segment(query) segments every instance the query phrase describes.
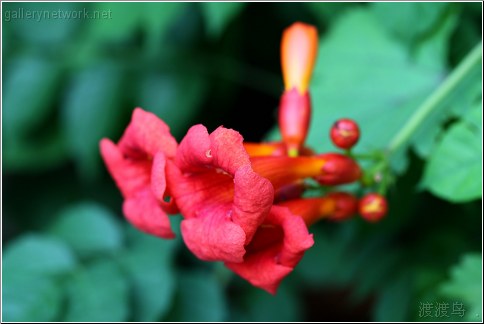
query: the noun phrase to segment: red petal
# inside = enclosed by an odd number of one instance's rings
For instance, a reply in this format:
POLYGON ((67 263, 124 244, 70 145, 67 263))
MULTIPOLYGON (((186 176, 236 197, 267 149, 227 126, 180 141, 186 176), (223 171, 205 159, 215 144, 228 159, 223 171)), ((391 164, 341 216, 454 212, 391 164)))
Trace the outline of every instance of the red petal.
POLYGON ((123 211, 126 217, 135 227, 144 232, 149 234, 168 239, 176 237, 172 230, 168 216, 164 213, 156 199, 149 188, 139 192, 132 197, 125 200, 123 207, 123 211))
POLYGON ((241 167, 245 165, 250 165, 249 155, 243 146, 243 137, 237 132, 231 129, 228 129, 220 127, 210 134, 211 146, 211 154, 213 157, 213 165, 224 170, 225 171, 234 176, 236 171, 241 167))
POLYGON ((156 154, 153 160, 151 171, 151 187, 154 195, 158 201, 162 202, 164 199, 166 188, 166 173, 165 175, 166 158, 164 154, 160 152, 156 154))
POLYGON ((233 217, 234 222, 240 225, 246 234, 246 244, 251 240, 258 227, 264 220, 272 205, 274 197, 274 190, 270 182, 253 171, 249 165, 240 168, 236 173, 234 180, 233 217))
POLYGON ((302 218, 291 214, 287 208, 273 206, 263 225, 259 229, 256 233, 252 241, 247 248, 247 252, 242 263, 226 263, 227 267, 254 285, 274 294, 282 279, 289 274, 301 259, 305 251, 311 247, 314 242, 311 234, 309 234, 302 218), (274 229, 279 227, 281 230, 274 229), (272 230, 266 230, 272 228, 272 230))
POLYGON ((140 160, 133 160, 125 159, 122 153, 118 147, 108 139, 102 139, 100 145, 101 155, 110 173, 114 179, 118 187, 125 198, 131 196, 140 190, 142 190, 149 186, 151 170, 151 162, 140 160))
POLYGON ((168 157, 174 157, 176 152, 177 145, 176 141, 170 133, 169 127, 160 119, 155 115, 140 108, 136 108, 133 113, 131 122, 122 137, 118 144, 120 148, 124 153, 141 154, 145 154, 152 157, 157 153, 161 151, 168 157))
POLYGON ((190 128, 178 147, 176 158, 176 166, 183 172, 194 172, 203 170, 206 166, 212 162, 211 145, 207 129, 202 125, 195 125, 190 128))
POLYGON ((242 262, 245 251, 244 246, 246 238, 245 234, 241 227, 233 223, 230 217, 229 209, 224 207, 200 212, 196 218, 182 220, 181 227, 183 238, 188 248, 199 258, 206 261, 215 261, 242 262))

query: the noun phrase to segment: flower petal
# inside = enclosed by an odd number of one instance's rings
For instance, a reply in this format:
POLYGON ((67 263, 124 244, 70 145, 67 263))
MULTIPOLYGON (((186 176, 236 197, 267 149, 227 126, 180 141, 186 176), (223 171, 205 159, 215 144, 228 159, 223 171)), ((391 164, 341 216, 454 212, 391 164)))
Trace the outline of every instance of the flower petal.
POLYGON ((207 129, 202 125, 195 125, 190 128, 185 136, 180 143, 176 156, 176 165, 183 173, 192 172, 203 171, 206 165, 210 164, 212 160, 209 135, 207 129))
POLYGON ((241 167, 245 165, 250 165, 249 155, 243 146, 243 137, 236 131, 222 127, 219 127, 210 134, 211 148, 211 154, 213 157, 213 164, 214 166, 222 169, 232 175, 241 167))
POLYGON ((125 159, 120 149, 112 142, 108 139, 101 139, 100 146, 101 155, 109 171, 116 183, 125 198, 131 196, 137 192, 149 186, 150 180, 151 164, 149 161, 125 159))
POLYGON ((199 259, 207 261, 215 261, 242 262, 245 252, 244 245, 246 238, 245 234, 241 227, 233 223, 230 217, 229 209, 224 207, 200 212, 196 218, 186 219, 181 222, 181 229, 183 238, 187 246, 199 259))
POLYGON ((176 237, 171 228, 170 221, 166 213, 161 208, 155 197, 149 188, 138 192, 134 196, 125 200, 123 206, 123 211, 126 217, 135 227, 144 232, 149 234, 168 239, 176 237))
POLYGON ((246 248, 247 252, 242 263, 234 263, 226 262, 225 265, 230 269, 254 285, 274 294, 282 279, 289 274, 301 259, 305 251, 311 247, 314 242, 311 234, 309 234, 302 218, 291 214, 287 208, 277 206, 273 206, 263 225, 259 229, 254 236, 253 240, 246 248))
POLYGON ((177 149, 177 142, 170 133, 170 129, 164 122, 155 115, 140 108, 136 108, 133 113, 131 122, 122 137, 118 144, 122 152, 128 153, 128 152, 135 156, 141 154, 145 154, 152 157, 158 152, 162 152, 168 157, 174 157, 177 149))
POLYGON ((251 240, 257 229, 264 220, 272 205, 274 197, 274 190, 270 182, 253 171, 251 167, 248 165, 240 168, 235 174, 234 181, 233 213, 232 217, 235 223, 241 226, 246 235, 246 245, 251 240))

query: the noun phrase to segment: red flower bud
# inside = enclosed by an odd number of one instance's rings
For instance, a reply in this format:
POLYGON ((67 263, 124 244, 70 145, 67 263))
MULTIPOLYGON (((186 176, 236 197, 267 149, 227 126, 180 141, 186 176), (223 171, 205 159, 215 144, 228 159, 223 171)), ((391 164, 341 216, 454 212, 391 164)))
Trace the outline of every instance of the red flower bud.
POLYGON ((318 182, 323 185, 337 185, 350 183, 355 181, 359 179, 361 175, 361 170, 358 164, 352 159, 342 154, 336 153, 325 153, 318 156, 321 157, 325 160, 325 162, 322 168, 322 175, 315 177, 318 182))
POLYGON ((292 90, 284 92, 281 98, 279 110, 279 125, 283 140, 287 146, 288 154, 291 156, 297 156, 300 148, 303 144, 307 136, 311 114, 311 106, 309 93, 301 94, 294 88, 292 90))
POLYGON ((358 206, 358 199, 354 196, 348 193, 342 192, 332 192, 327 195, 328 198, 335 201, 335 207, 334 211, 328 219, 336 221, 342 221, 351 218, 357 212, 358 206))
POLYGON ((382 196, 376 193, 370 193, 365 196, 360 200, 359 205, 359 212, 364 219, 370 222, 376 222, 383 218, 387 214, 388 207, 386 199, 382 196))
POLYGON ((334 123, 331 129, 330 134, 331 139, 334 145, 342 149, 349 149, 353 147, 359 140, 360 132, 359 128, 356 122, 350 119, 340 119, 334 123))

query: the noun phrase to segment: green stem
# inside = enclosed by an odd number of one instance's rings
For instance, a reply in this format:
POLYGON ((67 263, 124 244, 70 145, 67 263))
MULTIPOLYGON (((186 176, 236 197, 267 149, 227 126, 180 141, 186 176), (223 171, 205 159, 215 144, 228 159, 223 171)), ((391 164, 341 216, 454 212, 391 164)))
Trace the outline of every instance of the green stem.
POLYGON ((460 63, 445 80, 438 89, 433 92, 420 106, 414 113, 401 130, 395 136, 390 143, 387 152, 390 154, 394 152, 408 141, 412 135, 429 114, 452 94, 452 92, 472 69, 478 64, 482 58, 482 41, 474 47, 474 48, 460 63))

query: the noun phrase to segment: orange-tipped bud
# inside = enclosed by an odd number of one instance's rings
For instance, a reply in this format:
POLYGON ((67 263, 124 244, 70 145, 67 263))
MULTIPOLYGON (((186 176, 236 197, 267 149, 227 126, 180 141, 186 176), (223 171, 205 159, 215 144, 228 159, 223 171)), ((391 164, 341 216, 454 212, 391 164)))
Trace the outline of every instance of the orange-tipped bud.
POLYGON ((307 226, 311 225, 322 219, 328 219, 334 221, 342 221, 348 219, 356 213, 358 208, 358 199, 349 193, 341 192, 333 192, 323 197, 311 198, 294 199, 278 203, 278 205, 286 207, 293 213, 303 218, 307 226))
POLYGON ((290 90, 296 87, 298 91, 302 94, 307 91, 314 65, 317 53, 318 39, 317 29, 313 26, 298 22, 284 30, 281 45, 281 56, 282 70, 284 79, 285 89, 290 90))
POLYGON ((279 125, 283 140, 287 147, 288 153, 290 156, 294 156, 298 155, 299 149, 303 144, 307 136, 311 114, 311 106, 309 93, 307 92, 303 95, 299 93, 296 89, 292 89, 292 90, 284 92, 281 98, 279 110, 279 125))
MULTIPOLYGON (((250 157, 275 156, 287 156, 288 154, 286 145, 282 142, 264 142, 260 143, 248 142, 244 142, 243 145, 250 157)), ((301 147, 299 153, 300 156, 311 156, 315 154, 313 150, 307 147, 301 147)))
POLYGON ((359 212, 362 217, 366 220, 370 222, 377 222, 387 214, 388 208, 386 198, 376 193, 370 193, 365 196, 360 200, 359 205, 359 212))
POLYGON ((325 162, 322 170, 322 174, 314 178, 321 184, 324 185, 338 185, 345 184, 353 182, 357 180, 361 177, 361 170, 358 164, 352 159, 347 156, 337 153, 325 153, 318 156, 323 158, 325 162))
POLYGON ((329 218, 331 220, 338 221, 342 221, 351 218, 357 212, 358 208, 358 199, 354 196, 348 193, 342 192, 332 192, 327 195, 327 198, 334 200, 335 204, 335 208, 333 212, 329 218))

